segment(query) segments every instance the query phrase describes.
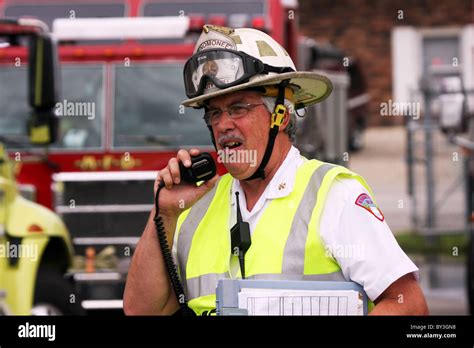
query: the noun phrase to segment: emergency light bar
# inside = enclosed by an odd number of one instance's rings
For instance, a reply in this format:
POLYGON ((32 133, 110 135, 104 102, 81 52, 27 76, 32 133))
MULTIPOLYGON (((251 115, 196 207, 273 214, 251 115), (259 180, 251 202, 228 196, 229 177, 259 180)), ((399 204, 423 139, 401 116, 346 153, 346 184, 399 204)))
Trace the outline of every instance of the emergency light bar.
POLYGON ((52 36, 56 39, 61 41, 70 40, 99 40, 122 39, 161 39, 184 38, 189 28, 189 18, 184 16, 161 16, 163 17, 105 18, 85 18, 63 19, 55 19, 53 22, 53 31, 52 36))

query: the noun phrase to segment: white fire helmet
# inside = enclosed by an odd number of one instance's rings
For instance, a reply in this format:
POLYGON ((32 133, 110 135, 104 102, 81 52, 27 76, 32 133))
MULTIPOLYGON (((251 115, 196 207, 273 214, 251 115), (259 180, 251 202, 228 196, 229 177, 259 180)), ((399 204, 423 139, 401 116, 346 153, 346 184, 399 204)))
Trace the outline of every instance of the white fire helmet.
POLYGON ((183 72, 186 91, 188 99, 183 102, 184 106, 199 108, 203 106, 205 101, 211 98, 246 89, 263 86, 274 86, 285 80, 289 80, 289 85, 293 92, 290 99, 298 109, 320 102, 329 96, 332 90, 332 84, 328 78, 317 73, 296 71, 295 65, 285 49, 267 34, 255 29, 247 28, 241 28, 235 29, 210 25, 205 25, 194 50, 194 55, 187 61, 183 72))

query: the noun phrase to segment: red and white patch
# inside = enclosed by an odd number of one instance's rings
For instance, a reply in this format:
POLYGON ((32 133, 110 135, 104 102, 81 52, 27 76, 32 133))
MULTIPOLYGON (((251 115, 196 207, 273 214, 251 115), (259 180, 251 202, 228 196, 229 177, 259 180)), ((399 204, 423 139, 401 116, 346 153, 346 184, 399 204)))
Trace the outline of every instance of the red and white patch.
POLYGON ((355 204, 367 210, 379 220, 383 222, 384 220, 384 216, 380 210, 372 200, 370 196, 365 193, 361 193, 357 198, 355 202, 355 204))

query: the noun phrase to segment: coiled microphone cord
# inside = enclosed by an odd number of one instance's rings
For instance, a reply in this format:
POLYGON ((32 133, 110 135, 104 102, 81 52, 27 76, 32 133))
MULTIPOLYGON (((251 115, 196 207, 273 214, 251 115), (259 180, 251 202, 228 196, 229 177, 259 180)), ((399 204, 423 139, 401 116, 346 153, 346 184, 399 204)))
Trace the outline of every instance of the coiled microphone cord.
POLYGON ((195 312, 189 308, 184 290, 184 289, 179 278, 176 266, 173 260, 172 254, 167 239, 163 221, 159 213, 159 194, 162 188, 165 186, 163 182, 160 182, 155 197, 155 213, 154 220, 158 239, 165 264, 169 277, 181 310, 182 315, 187 316, 195 316, 195 312))

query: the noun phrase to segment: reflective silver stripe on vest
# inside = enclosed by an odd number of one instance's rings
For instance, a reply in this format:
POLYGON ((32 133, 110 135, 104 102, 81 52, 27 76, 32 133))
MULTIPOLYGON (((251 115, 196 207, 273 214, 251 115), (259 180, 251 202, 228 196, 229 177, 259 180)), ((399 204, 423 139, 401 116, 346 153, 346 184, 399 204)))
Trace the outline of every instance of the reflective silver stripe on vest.
POLYGON ((215 294, 218 280, 221 279, 228 278, 228 274, 226 273, 219 274, 215 273, 211 273, 200 276, 187 279, 187 296, 189 300, 195 298, 215 294))
POLYGON ((178 237, 178 261, 180 269, 181 282, 182 282, 185 292, 187 292, 186 269, 187 264, 192 241, 195 232, 200 222, 206 213, 210 204, 214 198, 220 179, 215 185, 212 190, 207 193, 193 205, 189 213, 183 222, 180 229, 178 237))
MULTIPOLYGON (((203 296, 206 296, 215 294, 218 280, 228 278, 228 273, 223 273, 219 274, 215 273, 212 273, 188 279, 187 280, 187 295, 189 300, 203 296)), ((249 276, 247 279, 254 280, 287 280, 310 281, 346 281, 342 273, 342 272, 333 272, 335 273, 312 275, 290 274, 261 274, 249 276)))
POLYGON ((308 275, 298 274, 260 274, 249 276, 248 279, 257 280, 290 280, 313 281, 345 281, 346 279, 341 271, 337 272, 325 274, 308 275))
POLYGON ((308 226, 310 222, 313 210, 316 205, 318 192, 322 183, 324 177, 328 171, 336 166, 329 164, 323 164, 315 170, 310 179, 293 219, 289 234, 286 243, 283 256, 282 273, 286 280, 291 275, 303 276, 304 272, 304 253, 301 254, 302 249, 304 252, 309 230, 308 226))

